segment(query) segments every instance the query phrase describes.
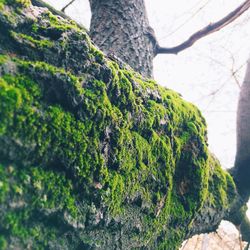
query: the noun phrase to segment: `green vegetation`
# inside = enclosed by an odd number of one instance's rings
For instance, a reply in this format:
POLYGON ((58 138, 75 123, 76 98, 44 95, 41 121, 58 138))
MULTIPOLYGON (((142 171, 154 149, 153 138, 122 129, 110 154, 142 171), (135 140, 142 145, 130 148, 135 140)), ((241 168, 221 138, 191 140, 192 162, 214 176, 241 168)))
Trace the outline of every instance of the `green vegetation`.
POLYGON ((47 16, 48 16, 50 25, 57 30, 63 30, 61 31, 69 30, 73 29, 78 31, 81 32, 81 31, 77 25, 72 19, 72 21, 68 21, 61 19, 59 22, 58 17, 57 17, 49 12, 48 11, 47 16))
POLYGON ((60 229, 55 229, 45 232, 44 225, 37 220, 37 223, 33 223, 37 212, 39 210, 50 213, 54 216, 66 210, 72 218, 79 216, 80 218, 79 212, 76 206, 75 196, 72 191, 73 187, 72 183, 64 177, 65 175, 46 170, 40 168, 22 167, 18 167, 15 165, 4 165, 0 164, 0 181, 1 185, 0 190, 1 203, 4 203, 11 199, 11 204, 12 210, 7 211, 0 217, 0 232, 5 232, 0 237, 0 245, 1 249, 6 249, 9 236, 16 237, 21 240, 21 245, 26 245, 27 239, 36 241, 36 248, 40 246, 40 249, 44 249, 50 239, 55 239, 56 235, 60 233, 60 229))
MULTIPOLYGON (((4 106, 0 108, 1 125, 0 129, 1 135, 14 140, 4 144, 6 150, 0 150, 4 158, 9 158, 8 152, 11 152, 11 159, 23 166, 17 176, 30 176, 28 188, 24 185, 25 180, 16 179, 13 186, 13 179, 3 174, 0 182, 5 191, 0 195, 2 200, 10 191, 18 197, 28 193, 31 200, 28 200, 30 211, 8 213, 3 225, 9 225, 9 233, 25 240, 29 235, 33 237, 33 229, 21 228, 31 219, 34 210, 43 208, 67 210, 71 217, 79 220, 79 214, 72 193, 76 192, 71 184, 65 184, 72 181, 85 191, 97 182, 103 187, 99 191, 100 196, 108 207, 110 213, 114 216, 126 214, 127 200, 134 202, 140 201, 148 204, 148 211, 144 216, 143 222, 148 228, 145 240, 154 237, 149 233, 160 234, 164 229, 166 220, 173 228, 179 224, 179 231, 166 230, 167 240, 162 242, 162 249, 168 245, 173 245, 182 241, 185 234, 185 226, 187 222, 192 223, 192 215, 201 208, 208 196, 214 206, 228 207, 232 201, 227 195, 226 190, 235 188, 230 177, 221 170, 219 165, 210 173, 210 165, 216 162, 210 158, 206 147, 204 122, 199 112, 194 106, 185 102, 176 94, 169 90, 156 86, 155 90, 163 97, 161 101, 143 100, 141 96, 133 93, 130 81, 126 78, 127 72, 119 71, 114 77, 116 81, 111 92, 107 93, 105 84, 97 80, 92 82, 92 86, 80 89, 80 79, 70 73, 43 62, 34 62, 12 59, 16 64, 19 72, 16 76, 2 75, 0 85, 1 89, 0 102, 4 106), (50 86, 51 93, 46 92, 49 85, 40 78, 38 85, 31 77, 33 71, 41 75, 49 74, 53 78, 54 74, 61 79, 68 79, 59 92, 62 97, 55 98, 57 89, 53 85, 57 86, 56 79, 50 86), (102 138, 109 135, 104 133, 111 133, 112 141, 109 146, 110 155, 105 155, 101 152, 102 138), (81 99, 81 119, 79 119, 79 111, 73 108, 71 95, 81 99), (66 179, 52 170, 56 167, 61 173, 70 173, 74 178, 66 179), (28 160, 32 165, 37 163, 37 168, 27 168, 24 162, 28 160), (112 91, 116 92, 119 88, 120 99, 113 98, 112 91), (208 179, 214 180, 208 190, 208 179), (32 201, 32 191, 36 191, 34 195, 36 202, 32 201), (131 112, 134 116, 141 119, 131 119, 131 112), (108 163, 111 155, 115 160, 108 163), (64 100, 68 100, 67 106, 64 100)), ((5 59, 5 64, 10 58, 5 59)))
POLYGON ((1 65, 6 62, 6 61, 8 57, 4 55, 0 55, 0 65, 1 65))
POLYGON ((28 43, 32 46, 34 46, 41 49, 45 48, 49 48, 53 47, 53 42, 52 42, 49 40, 45 39, 43 40, 39 40, 25 34, 13 32, 10 34, 17 40, 24 40, 24 42, 28 43))
POLYGON ((0 6, 2 6, 6 4, 13 6, 22 7, 27 7, 31 4, 30 0, 0 0, 0 6))
POLYGON ((47 13, 43 17, 43 21, 30 21, 23 34, 16 30, 17 24, 6 36, 10 44, 17 43, 28 52, 24 58, 17 48, 11 55, 0 55, 0 202, 11 209, 0 209, 0 248, 7 248, 13 238, 24 250, 32 241, 32 249, 44 249, 51 244, 65 244, 80 238, 79 249, 85 249, 81 244, 101 245, 109 239, 114 231, 108 231, 109 223, 122 226, 129 224, 131 228, 126 232, 135 249, 146 246, 162 249, 176 249, 185 237, 188 229, 192 227, 195 214, 201 210, 205 204, 222 210, 230 207, 235 197, 235 187, 231 176, 220 169, 219 163, 208 152, 206 138, 206 124, 199 110, 193 105, 185 101, 175 92, 157 85, 154 81, 145 79, 128 68, 121 68, 114 62, 108 61, 101 52, 92 45, 88 37, 74 25, 47 13), (62 61, 55 59, 50 49, 55 47, 59 51, 66 51, 62 61), (66 31, 71 31, 71 42, 60 35, 66 31), (63 238, 69 231, 73 236, 69 239, 63 238), (44 32, 47 28, 53 35, 44 32))
POLYGON ((48 12, 43 13, 43 18, 45 18, 49 21, 48 22, 41 24, 34 23, 32 26, 32 28, 33 32, 37 33, 42 30, 45 30, 49 28, 59 32, 57 33, 66 31, 73 30, 80 32, 86 32, 86 30, 81 30, 76 23, 72 20, 59 19, 58 17, 52 14, 48 10, 48 12))
POLYGON ((235 197, 235 193, 233 191, 236 189, 235 184, 232 178, 229 174, 224 172, 221 168, 218 161, 216 160, 215 160, 210 163, 214 165, 214 171, 210 180, 209 187, 209 194, 211 203, 214 207, 223 205, 222 206, 226 208, 233 202, 235 197))

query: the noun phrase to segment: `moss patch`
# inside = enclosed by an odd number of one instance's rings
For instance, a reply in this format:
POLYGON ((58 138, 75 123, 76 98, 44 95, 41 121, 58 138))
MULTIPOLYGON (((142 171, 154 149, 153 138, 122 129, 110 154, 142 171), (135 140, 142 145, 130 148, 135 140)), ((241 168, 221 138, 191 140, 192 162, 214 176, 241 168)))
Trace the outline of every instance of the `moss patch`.
POLYGON ((22 40, 27 43, 28 43, 32 46, 36 47, 40 49, 41 49, 45 48, 43 47, 50 48, 53 46, 53 42, 52 42, 49 40, 42 40, 36 39, 32 37, 25 34, 12 32, 11 35, 17 40, 22 40))
POLYGON ((13 6, 22 7, 27 7, 31 5, 31 1, 29 0, 0 0, 0 5, 2 5, 2 6, 6 4, 13 6))
POLYGON ((220 210, 228 210, 235 198, 235 186, 230 176, 220 169, 219 163, 211 156, 207 148, 206 135, 206 124, 199 110, 193 105, 185 101, 175 92, 157 85, 154 81, 145 79, 127 68, 120 68, 116 63, 105 58, 103 54, 94 47, 85 33, 74 26, 46 12, 35 21, 29 21, 23 30, 18 30, 27 19, 19 21, 23 16, 17 14, 16 23, 5 35, 4 45, 8 53, 0 56, 0 164, 0 199, 4 205, 0 209, 0 243, 4 246, 20 245, 24 250, 30 243, 34 249, 69 247, 74 244, 75 249, 93 249, 103 246, 108 247, 120 238, 125 249, 136 249, 146 247, 153 249, 177 249, 187 234, 199 211, 207 204, 220 210), (27 52, 24 58, 17 44, 27 52), (13 45, 13 51, 7 46, 6 39, 13 45))
POLYGON ((56 219, 57 215, 61 214, 63 215, 62 211, 67 212, 69 217, 73 218, 77 216, 79 217, 79 211, 76 205, 76 197, 72 190, 73 190, 73 186, 71 182, 65 178, 65 175, 46 170, 39 168, 29 167, 25 166, 20 168, 15 165, 0 164, 0 170, 1 174, 0 181, 1 185, 0 192, 1 203, 6 205, 7 201, 10 205, 10 209, 3 214, 0 219, 1 249, 7 248, 7 245, 11 246, 11 241, 10 237, 19 239, 20 243, 20 247, 24 248, 28 247, 30 241, 36 241, 35 248, 42 249, 46 248, 49 240, 55 240, 61 233, 59 228, 56 228, 56 219), (46 212, 53 221, 54 219, 54 224, 45 220, 45 216, 46 212), (44 226, 49 226, 51 224, 52 228, 48 231, 44 226), (44 218, 45 222, 41 222, 44 218))

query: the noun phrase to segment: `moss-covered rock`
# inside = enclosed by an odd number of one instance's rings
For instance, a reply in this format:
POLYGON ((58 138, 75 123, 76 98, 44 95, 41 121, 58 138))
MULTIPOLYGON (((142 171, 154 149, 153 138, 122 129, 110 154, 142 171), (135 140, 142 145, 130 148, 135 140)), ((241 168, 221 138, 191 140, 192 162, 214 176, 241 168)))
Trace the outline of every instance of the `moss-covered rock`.
POLYGON ((197 232, 204 231, 211 222, 211 230, 218 225, 221 219, 227 216, 230 210, 237 200, 235 185, 230 175, 221 170, 219 163, 212 157, 207 148, 205 122, 199 110, 193 105, 185 101, 176 93, 158 85, 152 80, 144 79, 125 65, 107 58, 92 44, 87 34, 74 23, 52 15, 47 9, 24 5, 12 6, 9 1, 2 1, 0 16, 0 200, 0 248, 7 249, 176 249, 185 238, 197 232))

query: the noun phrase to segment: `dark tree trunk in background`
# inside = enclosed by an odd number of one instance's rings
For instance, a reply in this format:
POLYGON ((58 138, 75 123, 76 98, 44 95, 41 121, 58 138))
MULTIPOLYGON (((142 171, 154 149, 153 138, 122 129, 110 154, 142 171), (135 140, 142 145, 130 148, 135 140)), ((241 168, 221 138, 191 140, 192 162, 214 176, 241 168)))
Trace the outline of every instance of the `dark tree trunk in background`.
POLYGON ((149 24, 145 7, 144 0, 90 0, 91 10, 92 14, 90 30, 90 36, 97 46, 107 54, 113 54, 131 66, 135 70, 147 77, 152 77, 153 67, 153 60, 155 53, 156 45, 156 41, 154 38, 154 33, 149 24))
POLYGON ((243 83, 241 88, 238 106, 237 115, 237 150, 235 164, 236 172, 235 170, 235 175, 238 186, 239 192, 246 201, 249 197, 250 191, 250 61, 248 61, 246 75, 243 83))

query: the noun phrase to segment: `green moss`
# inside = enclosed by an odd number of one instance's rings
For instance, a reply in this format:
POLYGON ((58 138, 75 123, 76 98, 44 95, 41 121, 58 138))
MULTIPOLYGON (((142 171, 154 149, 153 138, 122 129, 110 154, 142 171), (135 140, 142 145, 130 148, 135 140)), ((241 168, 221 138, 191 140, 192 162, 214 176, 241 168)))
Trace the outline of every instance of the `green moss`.
POLYGON ((209 191, 208 195, 209 199, 209 202, 215 207, 221 206, 227 208, 234 202, 235 196, 235 191, 236 189, 235 184, 232 178, 229 174, 222 170, 217 160, 214 160, 213 163, 214 170, 211 174, 209 181, 209 187, 208 185, 209 191))
POLYGON ((36 240, 38 245, 41 244, 44 248, 51 237, 54 238, 60 231, 52 229, 51 231, 47 231, 45 236, 43 233, 43 227, 39 222, 33 223, 36 212, 39 209, 45 211, 55 211, 52 213, 60 213, 60 211, 66 211, 73 218, 78 218, 79 221, 81 216, 76 204, 76 197, 73 191, 73 186, 71 182, 66 179, 65 175, 37 168, 25 166, 25 168, 16 167, 16 165, 8 166, 0 164, 1 177, 11 188, 5 190, 5 198, 0 202, 4 203, 6 199, 12 199, 12 204, 18 207, 18 210, 12 210, 6 211, 0 219, 0 231, 6 233, 0 237, 0 244, 7 244, 7 239, 6 232, 13 237, 19 237, 24 245, 30 240, 36 240))
MULTIPOLYGON (((4 74, 1 70, 0 81, 0 163, 0 201, 4 204, 14 204, 14 208, 4 212, 0 222, 0 233, 4 232, 0 242, 10 242, 9 236, 17 237, 25 248, 31 240, 39 250, 48 247, 49 241, 55 242, 65 228, 66 223, 69 231, 77 234, 78 230, 71 230, 79 223, 88 229, 79 229, 81 239, 88 244, 101 244, 107 236, 94 229, 100 226, 91 222, 91 213, 95 214, 94 221, 99 217, 94 213, 100 209, 109 219, 117 218, 121 226, 129 222, 133 229, 130 235, 135 244, 155 249, 177 249, 194 221, 194 216, 208 203, 218 209, 227 209, 235 199, 235 187, 232 178, 221 169, 218 162, 211 156, 207 148, 206 135, 206 124, 199 110, 193 105, 183 100, 178 93, 159 86, 152 80, 147 80, 126 68, 120 69, 117 63, 106 60, 101 52, 91 44, 89 39, 75 24, 64 21, 49 13, 45 13, 42 22, 32 22, 26 27, 25 34, 12 32, 12 38, 21 39, 24 46, 28 45, 27 58, 16 56, 13 52, 12 58, 0 54, 0 67, 9 63, 13 66, 10 74, 4 74), (45 53, 44 61, 34 61, 34 58, 41 58, 39 53, 53 46, 50 40, 38 40, 46 30, 61 32, 73 30, 78 39, 83 39, 85 43, 83 62, 77 64, 79 72, 71 64, 80 59, 70 52, 72 61, 57 62, 58 67, 52 64, 55 60, 45 53), (42 219, 36 218, 37 213, 42 219), (62 67, 67 65, 67 71, 62 67)), ((61 52, 69 44, 59 41, 56 45, 61 52)))
POLYGON ((0 4, 3 5, 8 4, 12 6, 23 7, 27 7, 31 5, 31 4, 30 0, 0 0, 0 4))
POLYGON ((101 63, 104 62, 104 56, 103 52, 102 52, 94 46, 91 42, 92 41, 89 41, 90 49, 90 55, 94 58, 97 63, 101 63))
POLYGON ((72 19, 71 21, 63 19, 59 19, 58 17, 54 15, 50 12, 47 12, 46 15, 48 17, 50 24, 50 26, 56 29, 57 30, 65 31, 70 30, 76 30, 80 32, 82 32, 82 31, 74 21, 72 19))
MULTIPOLYGON (((29 0, 14 0, 14 3, 21 6, 26 7, 30 6, 31 5, 31 1, 29 0)), ((13 0, 8 0, 9 2, 7 3, 12 3, 13 0)))
POLYGON ((8 104, 7 108, 4 106, 1 110, 2 121, 1 126, 1 133, 5 133, 8 125, 8 133, 15 135, 24 143, 30 144, 34 143, 37 145, 35 153, 37 159, 40 157, 47 163, 52 160, 51 157, 58 157, 60 154, 65 156, 69 165, 75 166, 73 171, 77 173, 77 175, 87 178, 91 166, 93 167, 101 161, 96 158, 90 159, 89 155, 86 155, 86 150, 96 145, 93 137, 93 144, 88 147, 87 144, 88 137, 87 136, 89 129, 85 124, 78 121, 69 113, 65 112, 59 106, 51 106, 45 111, 39 103, 39 98, 42 98, 42 94, 37 85, 36 85, 29 79, 20 76, 16 77, 4 76, 1 81, 2 85, 1 98, 1 104, 4 105, 8 104), (48 154, 48 156, 44 158, 43 154, 48 154), (78 150, 74 148, 78 146, 78 150), (59 138, 65 138, 62 140, 59 138), (19 107, 20 109, 16 112, 19 107))
POLYGON ((9 184, 7 180, 7 177, 3 168, 0 168, 0 202, 3 203, 9 190, 9 184))
POLYGON ((32 32, 36 34, 37 33, 39 29, 39 25, 37 23, 33 23, 31 29, 32 32))
POLYGON ((2 5, 6 4, 6 0, 0 0, 0 4, 2 5))
POLYGON ((7 242, 4 238, 4 237, 0 235, 0 249, 4 250, 7 249, 7 242))
MULTIPOLYGON (((150 232, 161 232, 164 227, 164 221, 169 220, 175 225, 181 225, 192 221, 192 215, 201 208, 208 193, 208 173, 209 167, 206 161, 207 150, 204 139, 205 131, 203 122, 195 108, 181 100, 178 95, 164 94, 168 97, 160 103, 150 100, 142 107, 140 98, 133 93, 129 82, 125 75, 121 73, 118 77, 116 88, 118 88, 121 96, 128 96, 127 100, 121 98, 119 105, 110 94, 106 95, 106 86, 100 81, 92 81, 93 86, 81 90, 79 79, 61 69, 42 62, 30 62, 15 60, 21 71, 28 75, 30 68, 53 75, 61 74, 67 76, 69 80, 67 89, 74 87, 79 96, 83 96, 82 109, 87 116, 79 120, 73 115, 59 106, 60 100, 52 105, 44 106, 46 99, 44 89, 46 85, 38 85, 26 76, 3 76, 1 81, 3 88, 1 92, 3 103, 11 103, 8 96, 13 96, 13 104, 8 106, 10 110, 2 109, 9 113, 1 115, 7 119, 3 124, 5 136, 13 136, 24 145, 36 145, 29 159, 33 163, 40 161, 44 165, 50 165, 59 158, 65 160, 60 164, 63 171, 67 169, 76 176, 79 184, 83 182, 91 184, 97 179, 105 189, 101 191, 110 213, 116 216, 120 214, 126 213, 126 201, 130 196, 132 200, 140 199, 149 204, 149 213, 154 217, 146 221, 150 232), (101 130, 118 122, 123 125, 118 129, 112 129, 112 142, 110 149, 115 160, 111 165, 105 166, 103 157, 98 149, 100 144, 101 130), (136 116, 140 116, 141 121, 125 122, 129 117, 126 107, 136 116), (199 146, 200 150, 198 154, 188 145, 195 139, 201 141, 199 146), (99 113, 99 120, 93 124, 89 119, 99 113), (164 132, 176 139, 171 143, 169 136, 161 136, 164 132), (168 111, 163 105, 166 101, 169 107, 168 111), (15 95, 8 92, 14 90, 15 95), (121 112, 116 109, 116 104, 121 112), (182 123, 181 127, 175 126, 182 123)), ((37 207, 52 209, 59 204, 70 212, 72 217, 77 216, 77 211, 68 188, 55 190, 51 188, 62 178, 45 173, 48 179, 38 169, 29 174, 33 180, 32 185, 34 190, 41 193, 37 207), (53 200, 47 193, 54 194, 53 200), (65 204, 61 201, 60 197, 64 197, 65 204)), ((214 181, 218 175, 219 181, 214 183, 214 189, 210 192, 217 195, 210 198, 214 205, 224 207, 228 206, 230 202, 225 191, 229 180, 222 170, 212 171, 214 181)), ((19 237, 26 237, 30 232, 15 231, 23 224, 18 220, 25 215, 21 214, 17 217, 10 217, 6 223, 13 229, 13 233, 19 237)), ((162 247, 182 240, 185 230, 182 226, 177 233, 166 231, 166 240, 162 247)), ((22 196, 26 191, 23 185, 12 185, 12 190, 15 195, 22 196)), ((16 159, 21 160, 26 148, 16 151, 16 159)), ((15 152, 15 145, 11 145, 11 150, 15 152)))
POLYGON ((83 82, 83 77, 77 77, 69 72, 66 72, 63 68, 59 68, 47 63, 43 62, 35 61, 37 62, 30 61, 26 61, 18 59, 14 59, 18 64, 19 68, 23 70, 30 70, 28 69, 33 68, 37 71, 41 71, 46 72, 52 75, 60 74, 63 75, 68 78, 68 88, 72 87, 70 86, 74 87, 75 91, 80 95, 84 92, 84 90, 81 85, 82 80, 83 82))
POLYGON ((0 53, 0 65, 4 64, 6 61, 8 57, 4 55, 1 55, 0 53))
POLYGON ((1 122, 0 129, 0 135, 4 134, 8 128, 9 125, 13 124, 14 112, 19 109, 20 106, 22 101, 21 99, 21 95, 20 90, 12 86, 9 86, 5 80, 1 78, 0 79, 0 118, 1 122))
POLYGON ((20 41, 24 41, 25 43, 29 43, 31 46, 36 47, 41 49, 45 48, 49 48, 53 47, 53 42, 52 42, 49 40, 44 40, 46 39, 39 40, 25 34, 13 32, 11 32, 11 36, 20 42, 20 41))

